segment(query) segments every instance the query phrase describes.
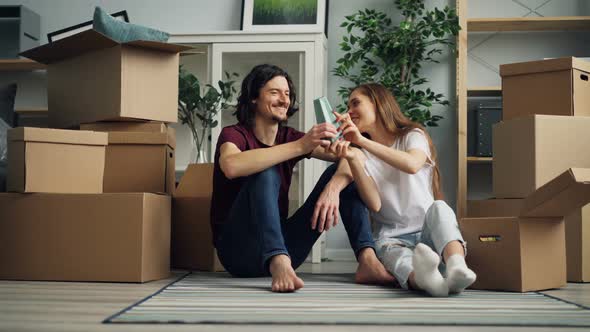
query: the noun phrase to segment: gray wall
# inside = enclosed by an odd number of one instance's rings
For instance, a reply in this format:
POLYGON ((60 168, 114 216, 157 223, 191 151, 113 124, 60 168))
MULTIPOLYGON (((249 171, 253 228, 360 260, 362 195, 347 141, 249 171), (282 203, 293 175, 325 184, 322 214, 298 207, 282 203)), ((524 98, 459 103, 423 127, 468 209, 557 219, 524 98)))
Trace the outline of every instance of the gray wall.
MULTIPOLYGON (((133 23, 148 25, 172 33, 195 33, 209 31, 238 30, 240 22, 241 0, 175 0, 171 1, 145 0, 0 0, 0 5, 23 4, 42 16, 41 30, 42 42, 46 42, 47 33, 91 19, 94 6, 99 5, 112 13, 126 8, 133 23)), ((468 86, 500 85, 497 66, 503 63, 566 55, 590 55, 587 34, 539 33, 516 33, 470 35, 470 47, 488 38, 483 44, 473 51, 474 57, 469 58, 468 86)), ((444 116, 439 127, 429 130, 438 149, 444 189, 449 203, 454 207, 456 196, 457 142, 456 138, 455 57, 443 54, 440 64, 424 67, 424 73, 430 80, 429 87, 445 95, 451 102, 451 108, 435 108, 435 113, 444 116)), ((590 15, 590 0, 555 0, 548 2, 537 0, 469 0, 469 17, 487 17, 585 15, 590 15), (542 5, 535 13, 527 7, 534 9, 542 5)), ((344 31, 339 26, 345 16, 365 8, 379 9, 391 14, 395 20, 399 20, 392 0, 331 0, 329 10, 329 40, 328 57, 329 69, 334 68, 336 61, 342 54, 338 46, 344 31)), ((22 73, 14 74, 0 73, 0 83, 16 79, 26 86, 19 93, 17 105, 21 107, 41 107, 46 105, 45 95, 38 92, 46 90, 42 73, 22 73)), ((345 252, 349 254, 348 243, 343 227, 328 232, 327 244, 334 257, 345 252)), ((339 86, 347 83, 329 74, 328 85, 328 97, 335 104, 339 99, 336 93, 339 86)), ((480 180, 475 191, 487 192, 486 184, 491 172, 484 167, 475 176, 480 180)), ((426 0, 427 7, 455 6, 455 0, 426 0)))

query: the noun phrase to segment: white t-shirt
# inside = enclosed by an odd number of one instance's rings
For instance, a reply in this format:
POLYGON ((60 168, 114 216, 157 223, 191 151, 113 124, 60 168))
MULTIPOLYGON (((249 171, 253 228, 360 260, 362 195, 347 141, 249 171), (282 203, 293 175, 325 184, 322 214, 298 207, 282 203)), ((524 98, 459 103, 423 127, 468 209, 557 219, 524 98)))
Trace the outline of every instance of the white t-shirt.
POLYGON ((367 157, 365 168, 367 174, 372 177, 378 189, 381 201, 381 208, 379 212, 371 212, 370 216, 373 224, 373 236, 375 240, 392 237, 415 232, 421 230, 425 219, 426 212, 434 201, 432 189, 432 172, 434 164, 431 157, 428 141, 421 129, 414 129, 403 138, 395 141, 391 148, 406 152, 412 149, 418 149, 424 151, 428 157, 427 162, 416 174, 410 174, 402 171, 386 163, 366 150, 362 150, 367 157))

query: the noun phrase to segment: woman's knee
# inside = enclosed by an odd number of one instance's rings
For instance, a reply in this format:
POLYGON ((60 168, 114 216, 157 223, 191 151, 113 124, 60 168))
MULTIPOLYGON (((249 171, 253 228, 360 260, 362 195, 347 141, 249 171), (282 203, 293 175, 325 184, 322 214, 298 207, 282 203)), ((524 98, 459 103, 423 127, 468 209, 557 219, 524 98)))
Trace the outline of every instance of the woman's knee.
POLYGON ((427 224, 435 222, 439 223, 440 222, 448 222, 457 223, 456 216, 452 209, 445 201, 441 200, 435 200, 432 204, 427 211, 426 215, 426 219, 425 221, 427 224))

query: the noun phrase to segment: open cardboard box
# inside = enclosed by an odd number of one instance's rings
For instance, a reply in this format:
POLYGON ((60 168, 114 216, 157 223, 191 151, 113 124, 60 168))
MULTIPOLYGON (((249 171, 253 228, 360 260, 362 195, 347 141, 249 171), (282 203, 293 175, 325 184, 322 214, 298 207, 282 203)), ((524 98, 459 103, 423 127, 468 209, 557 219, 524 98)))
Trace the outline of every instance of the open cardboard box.
POLYGON ((80 194, 27 194, 5 193, 0 195, 0 279, 23 280, 130 282, 144 282, 168 277, 170 268, 170 224, 171 196, 142 193, 80 194))
MULTIPOLYGON (((569 169, 524 199, 520 200, 491 200, 491 206, 485 207, 485 211, 476 211, 472 208, 467 212, 481 216, 487 213, 487 217, 468 217, 460 220, 460 227, 468 248, 467 263, 477 274, 477 279, 471 288, 476 289, 502 290, 523 292, 563 287, 566 283, 566 256, 564 216, 568 215, 590 202, 590 169, 569 169), (502 210, 502 204, 508 208, 502 210), (514 208, 520 204, 520 209, 514 208)), ((486 203, 478 203, 484 207, 486 203)))
POLYGON ((531 114, 541 114, 579 116, 590 116, 590 62, 572 57, 525 62, 500 65, 500 73, 502 80, 503 121, 531 114))
POLYGON ((553 116, 549 115, 531 115, 520 118, 501 122, 493 126, 493 192, 495 198, 524 198, 568 168, 590 168, 590 150, 587 145, 590 140, 590 117, 553 116))
POLYGON ((209 271, 223 271, 224 269, 219 260, 215 249, 213 245, 210 221, 210 209, 213 186, 213 164, 190 164, 187 168, 173 197, 172 238, 171 250, 172 254, 172 268, 209 271))
POLYGON ((21 53, 25 57, 47 65, 49 123, 51 127, 64 128, 72 128, 84 123, 131 119, 152 120, 166 122, 177 122, 178 82, 179 52, 191 48, 185 46, 149 41, 135 41, 124 43, 119 43, 94 30, 88 30, 21 53))
POLYGON ((102 193, 105 161, 105 148, 107 144, 107 134, 89 131, 65 130, 41 128, 20 127, 8 130, 7 136, 8 150, 7 191, 16 192, 81 193, 102 193))

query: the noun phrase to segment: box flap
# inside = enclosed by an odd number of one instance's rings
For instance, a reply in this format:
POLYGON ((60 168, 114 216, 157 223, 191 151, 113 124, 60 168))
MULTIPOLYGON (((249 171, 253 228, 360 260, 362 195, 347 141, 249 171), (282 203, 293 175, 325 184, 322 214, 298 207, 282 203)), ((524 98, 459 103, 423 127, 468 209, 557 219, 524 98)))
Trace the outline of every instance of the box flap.
POLYGON ((207 164, 189 164, 180 181, 180 183, 175 193, 175 197, 196 197, 211 196, 213 188, 213 174, 214 164, 211 163, 207 164))
POLYGON ((41 46, 22 52, 20 55, 44 64, 49 64, 57 62, 86 53, 102 49, 110 48, 119 45, 117 42, 96 31, 91 29, 59 40, 54 42, 45 44, 41 46))
MULTIPOLYGON (((50 64, 81 55, 85 53, 116 46, 121 44, 94 30, 90 29, 68 37, 22 52, 20 55, 44 64, 50 64)), ((122 45, 127 45, 155 50, 170 53, 178 53, 185 50, 191 49, 191 47, 180 45, 157 42, 149 41, 131 41, 122 45)))
POLYGON ((122 44, 126 45, 138 47, 145 48, 171 53, 177 53, 188 50, 192 49, 192 47, 182 45, 165 43, 152 41, 147 41, 140 40, 136 41, 133 41, 122 44))
POLYGON ((99 145, 103 146, 107 145, 108 137, 106 133, 90 131, 67 130, 43 128, 25 127, 17 127, 19 128, 9 129, 7 137, 9 141, 29 141, 53 143, 71 144, 90 145, 99 145))
POLYGON ((571 57, 560 58, 544 60, 505 64, 500 65, 500 74, 502 77, 507 76, 535 73, 568 70, 574 68, 587 72, 590 72, 590 62, 589 62, 571 57))
POLYGON ((167 132, 163 133, 153 132, 130 132, 114 131, 108 132, 108 144, 139 144, 168 145, 174 149, 176 145, 175 132, 173 128, 168 128, 167 132))
POLYGON ((566 171, 541 187, 527 197, 524 201, 521 216, 530 217, 561 217, 569 215, 574 210, 582 207, 590 202, 590 168, 571 168, 566 171))
POLYGON ((163 133, 167 131, 168 127, 165 123, 154 121, 143 122, 135 121, 128 121, 124 122, 120 121, 112 121, 108 122, 102 122, 84 123, 80 124, 80 130, 102 131, 105 132, 115 131, 136 132, 158 132, 163 133))

